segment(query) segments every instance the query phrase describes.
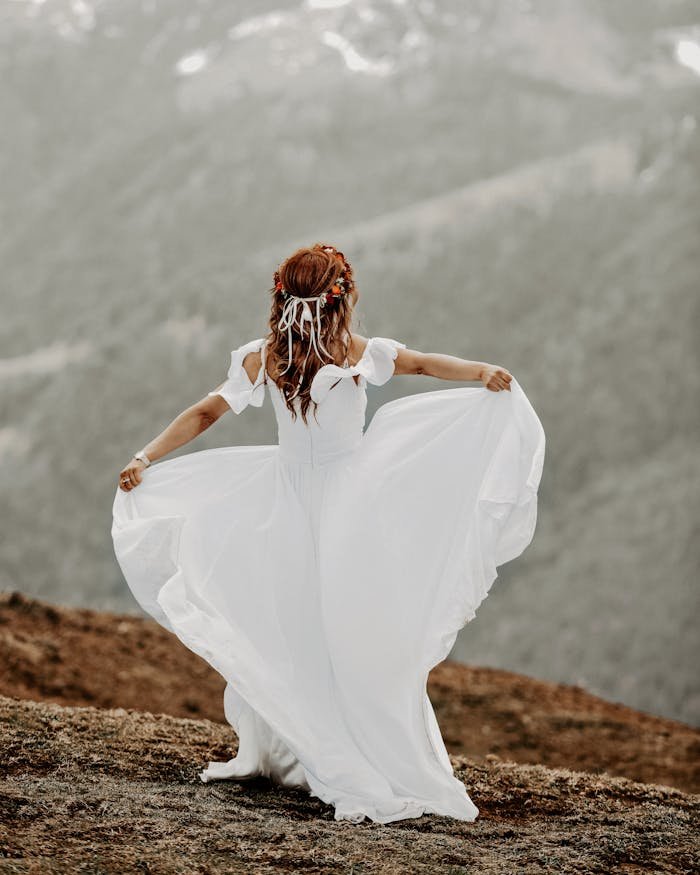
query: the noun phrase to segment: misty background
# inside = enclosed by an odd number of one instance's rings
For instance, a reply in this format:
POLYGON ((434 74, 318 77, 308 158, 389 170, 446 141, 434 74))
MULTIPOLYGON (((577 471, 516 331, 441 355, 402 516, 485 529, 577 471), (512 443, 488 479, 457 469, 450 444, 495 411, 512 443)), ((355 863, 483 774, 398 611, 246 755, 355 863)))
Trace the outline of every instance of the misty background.
MULTIPOLYGON (((335 243, 353 263, 359 293, 359 332, 393 337, 414 348, 503 364, 517 377, 541 419, 548 440, 534 541, 520 558, 505 565, 476 618, 462 630, 452 658, 568 683, 652 713, 700 724, 697 641, 700 489, 698 365, 700 258, 700 3, 671 0, 294 0, 197 0, 4 0, 0 14, 0 224, 2 314, 0 364, 1 586, 58 603, 140 613, 114 558, 109 532, 119 469, 179 413, 225 379, 231 349, 265 333, 272 272, 296 247, 320 241, 335 243)), ((263 408, 230 415, 172 456, 216 446, 277 442, 269 398, 263 408)), ((402 376, 369 391, 369 415, 393 396, 445 387, 431 378, 402 376)))

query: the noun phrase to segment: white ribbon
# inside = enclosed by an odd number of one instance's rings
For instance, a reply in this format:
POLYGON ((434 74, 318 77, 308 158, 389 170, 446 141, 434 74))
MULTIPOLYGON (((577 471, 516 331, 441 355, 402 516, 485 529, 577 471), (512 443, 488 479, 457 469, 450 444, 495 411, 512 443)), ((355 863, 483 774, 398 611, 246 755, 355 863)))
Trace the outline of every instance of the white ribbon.
POLYGON ((321 340, 321 307, 320 302, 324 295, 305 298, 292 295, 288 295, 278 322, 278 328, 282 331, 286 329, 288 338, 288 363, 282 374, 289 370, 292 363, 293 341, 292 334, 294 326, 298 327, 302 339, 304 338, 305 322, 309 322, 309 343, 296 390, 290 397, 295 397, 299 392, 303 381, 304 371, 311 347, 322 362, 321 350, 332 360, 332 356, 324 346, 321 340), (315 314, 315 320, 309 305, 310 301, 316 301, 315 314))

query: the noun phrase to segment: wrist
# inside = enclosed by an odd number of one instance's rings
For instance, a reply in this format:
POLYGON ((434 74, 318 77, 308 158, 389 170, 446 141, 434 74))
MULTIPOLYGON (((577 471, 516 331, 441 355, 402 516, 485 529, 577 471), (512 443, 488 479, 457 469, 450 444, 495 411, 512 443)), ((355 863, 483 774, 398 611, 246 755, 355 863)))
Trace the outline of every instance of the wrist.
POLYGON ((145 452, 146 451, 142 450, 133 455, 133 459, 140 461, 146 468, 152 464, 152 461, 145 452))

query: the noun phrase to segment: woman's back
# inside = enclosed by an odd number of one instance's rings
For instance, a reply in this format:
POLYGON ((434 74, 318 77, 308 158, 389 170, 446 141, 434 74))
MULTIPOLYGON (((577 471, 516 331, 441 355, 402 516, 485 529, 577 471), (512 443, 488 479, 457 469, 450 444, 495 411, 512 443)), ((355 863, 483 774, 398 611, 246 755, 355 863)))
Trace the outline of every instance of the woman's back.
MULTIPOLYGON (((277 384, 269 373, 266 339, 260 338, 234 351, 233 360, 240 360, 240 373, 229 373, 229 380, 248 391, 257 403, 261 405, 265 385, 269 388, 278 428, 278 439, 281 459, 318 465, 335 460, 356 449, 361 441, 364 427, 367 403, 366 386, 368 382, 379 385, 387 381, 393 373, 393 362, 399 348, 406 345, 392 339, 375 337, 365 341, 362 353, 354 366, 346 360, 344 367, 330 363, 321 367, 312 379, 310 390, 314 402, 305 423, 299 412, 299 404, 294 405, 298 415, 294 418, 277 384), (255 379, 250 378, 257 371, 255 379)), ((225 383, 221 390, 225 398, 226 388, 225 383)))

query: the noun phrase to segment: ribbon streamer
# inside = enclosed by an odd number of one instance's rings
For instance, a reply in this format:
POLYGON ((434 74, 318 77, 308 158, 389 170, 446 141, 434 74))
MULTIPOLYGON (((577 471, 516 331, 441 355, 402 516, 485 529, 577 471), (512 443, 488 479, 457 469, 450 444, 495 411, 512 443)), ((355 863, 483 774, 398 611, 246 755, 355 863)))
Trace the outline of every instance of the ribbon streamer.
POLYGON ((300 391, 303 380, 305 366, 312 347, 318 357, 322 362, 321 350, 332 360, 333 358, 321 341, 321 299, 326 295, 304 298, 293 295, 289 295, 284 305, 278 324, 280 330, 287 330, 288 342, 288 363, 282 374, 290 369, 292 362, 293 340, 293 328, 297 326, 302 340, 305 335, 305 323, 309 322, 309 341, 296 391, 289 397, 294 398, 300 391), (315 301, 315 319, 309 305, 310 301, 315 301))

